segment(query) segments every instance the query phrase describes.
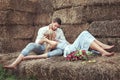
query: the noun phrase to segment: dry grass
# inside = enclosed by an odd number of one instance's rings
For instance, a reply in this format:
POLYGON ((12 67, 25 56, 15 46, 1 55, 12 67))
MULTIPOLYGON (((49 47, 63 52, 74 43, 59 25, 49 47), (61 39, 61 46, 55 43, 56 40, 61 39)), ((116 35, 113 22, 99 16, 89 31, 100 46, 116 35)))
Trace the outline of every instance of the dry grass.
MULTIPOLYGON (((116 55, 112 57, 102 57, 98 56, 90 57, 90 60, 96 60, 96 62, 92 63, 94 62, 82 61, 66 61, 64 57, 54 57, 46 59, 29 60, 25 61, 24 61, 19 65, 17 70, 12 72, 15 74, 26 77, 27 76, 34 76, 39 80, 98 80, 96 79, 103 80, 119 80, 120 78, 120 54, 118 53, 116 53, 116 55)), ((11 63, 15 58, 11 55, 14 59, 7 63, 11 63)), ((16 57, 18 55, 17 53, 16 57)))

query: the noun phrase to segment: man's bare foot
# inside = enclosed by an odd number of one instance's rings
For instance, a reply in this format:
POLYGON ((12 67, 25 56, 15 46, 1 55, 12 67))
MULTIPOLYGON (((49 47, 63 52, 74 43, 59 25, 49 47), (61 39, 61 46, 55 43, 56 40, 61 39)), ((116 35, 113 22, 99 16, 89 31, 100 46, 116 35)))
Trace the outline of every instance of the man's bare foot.
POLYGON ((106 49, 110 49, 114 47, 114 45, 108 46, 110 45, 104 45, 104 47, 102 48, 106 49))
POLYGON ((112 53, 106 53, 102 54, 102 56, 106 56, 109 57, 114 55, 114 52, 110 52, 112 53))
POLYGON ((11 65, 7 65, 2 67, 5 69, 16 69, 16 67, 11 65))

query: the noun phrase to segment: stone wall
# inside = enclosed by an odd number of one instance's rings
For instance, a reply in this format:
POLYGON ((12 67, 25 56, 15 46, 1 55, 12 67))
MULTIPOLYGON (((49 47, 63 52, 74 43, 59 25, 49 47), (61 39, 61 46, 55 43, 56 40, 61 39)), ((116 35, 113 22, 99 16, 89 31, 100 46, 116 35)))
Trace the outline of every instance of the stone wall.
POLYGON ((30 42, 34 41, 38 28, 39 29, 38 27, 40 27, 49 23, 50 23, 52 12, 53 11, 49 0, 0 0, 0 53, 4 53, 20 51, 21 50, 30 42))
POLYGON ((81 32, 84 30, 89 30, 96 38, 105 43, 110 44, 114 44, 117 46, 113 49, 116 51, 119 51, 120 43, 120 33, 119 35, 120 29, 120 5, 120 1, 118 0, 0 0, 0 47, 0 53, 4 53, 20 51, 21 50, 30 42, 34 41, 36 37, 38 29, 43 26, 46 25, 47 25, 51 22, 52 18, 56 17, 60 17, 62 20, 62 24, 61 28, 62 28, 68 41, 71 43, 72 43, 79 34, 81 32))
POLYGON ((53 17, 60 17, 63 21, 63 25, 64 29, 63 29, 65 33, 66 37, 67 38, 69 42, 73 42, 74 40, 81 31, 86 30, 90 31, 97 39, 107 44, 115 44, 115 48, 112 50, 116 51, 120 51, 119 49, 120 45, 120 33, 119 35, 120 29, 120 21, 119 23, 120 17, 120 1, 118 0, 73 0, 75 1, 71 0, 53 0, 53 4, 54 10, 53 17))

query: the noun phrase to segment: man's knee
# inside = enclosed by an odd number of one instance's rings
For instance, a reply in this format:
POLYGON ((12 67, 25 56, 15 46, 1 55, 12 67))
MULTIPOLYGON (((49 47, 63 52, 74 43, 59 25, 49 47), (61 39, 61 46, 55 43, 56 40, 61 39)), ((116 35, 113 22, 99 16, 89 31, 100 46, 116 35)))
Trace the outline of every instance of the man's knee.
POLYGON ((25 57, 27 55, 36 48, 38 44, 34 43, 29 43, 21 52, 25 57))
POLYGON ((29 47, 34 48, 38 45, 35 43, 30 43, 25 47, 29 47))

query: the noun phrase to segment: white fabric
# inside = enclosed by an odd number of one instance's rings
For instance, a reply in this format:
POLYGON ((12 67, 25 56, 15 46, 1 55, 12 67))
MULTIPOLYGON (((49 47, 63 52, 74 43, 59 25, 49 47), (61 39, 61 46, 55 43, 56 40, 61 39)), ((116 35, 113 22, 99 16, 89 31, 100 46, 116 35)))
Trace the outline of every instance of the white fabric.
MULTIPOLYGON (((48 30, 49 30, 49 26, 45 26, 45 27, 40 28, 38 32, 37 39, 36 37, 35 43, 39 43, 39 42, 42 38, 44 33, 48 30)), ((66 42, 66 39, 63 33, 62 29, 58 28, 57 29, 55 32, 56 34, 56 38, 54 39, 59 40, 65 40, 66 42)))

